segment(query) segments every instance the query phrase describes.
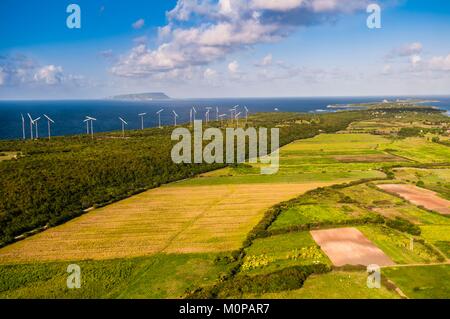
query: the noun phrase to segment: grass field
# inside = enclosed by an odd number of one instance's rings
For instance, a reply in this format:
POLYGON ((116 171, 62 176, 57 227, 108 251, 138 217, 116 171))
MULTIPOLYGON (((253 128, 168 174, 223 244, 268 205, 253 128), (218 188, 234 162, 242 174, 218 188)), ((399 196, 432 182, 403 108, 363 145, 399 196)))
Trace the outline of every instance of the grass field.
POLYGON ((450 295, 450 287, 448 284, 450 281, 450 265, 435 265, 431 266, 401 267, 383 268, 383 273, 397 285, 409 298, 428 299, 437 299, 441 298, 448 299, 450 295))
POLYGON ((387 151, 391 154, 407 158, 420 163, 448 163, 450 156, 450 148, 446 146, 428 141, 427 139, 418 137, 412 137, 410 138, 402 139, 380 145, 380 149, 387 151))
POLYGON ((0 298, 182 298, 187 289, 213 284, 228 266, 214 263, 215 254, 157 254, 150 257, 96 261, 79 261, 75 263, 81 267, 81 289, 68 289, 66 284, 67 276, 67 267, 71 262, 59 262, 13 265, 0 265, 0 298))
POLYGON ((246 251, 246 256, 242 267, 243 273, 256 274, 273 272, 282 268, 297 265, 306 265, 320 263, 331 264, 329 260, 312 238, 309 232, 298 232, 273 236, 255 240, 251 246, 246 251))
POLYGON ((367 213, 360 208, 351 204, 338 204, 332 205, 328 204, 304 204, 295 206, 283 212, 271 226, 270 230, 288 227, 295 225, 302 225, 310 223, 340 223, 344 221, 354 220, 367 213))
POLYGON ((299 289, 277 293, 269 293, 261 295, 255 295, 247 296, 250 298, 287 299, 395 299, 400 298, 397 293, 383 286, 379 289, 369 289, 367 286, 367 274, 364 272, 350 271, 335 271, 325 274, 313 275, 307 279, 303 287, 299 289))
POLYGON ((229 251, 239 248, 246 235, 261 218, 267 208, 281 201, 287 200, 304 192, 328 184, 315 182, 307 184, 273 184, 251 185, 219 185, 187 187, 162 187, 148 191, 108 206, 90 212, 65 224, 48 230, 4 248, 0 250, 0 263, 63 260, 104 259, 141 256, 162 252, 173 253, 210 252, 229 251))
POLYGON ((395 230, 383 226, 372 225, 368 226, 361 226, 357 228, 370 240, 374 243, 390 257, 394 262, 399 264, 430 263, 439 261, 438 255, 419 242, 414 242, 413 250, 410 249, 410 236, 395 230))
POLYGON ((447 258, 450 258, 450 225, 426 225, 421 227, 422 232, 421 236, 434 245, 441 251, 445 254, 447 258))

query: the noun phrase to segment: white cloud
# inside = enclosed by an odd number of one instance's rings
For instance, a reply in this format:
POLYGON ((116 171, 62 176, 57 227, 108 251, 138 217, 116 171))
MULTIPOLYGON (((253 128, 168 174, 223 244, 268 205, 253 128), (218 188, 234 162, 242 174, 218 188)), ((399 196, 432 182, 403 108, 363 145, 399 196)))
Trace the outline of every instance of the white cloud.
POLYGON ((420 55, 416 54, 414 56, 413 54, 410 58, 411 65, 414 67, 416 67, 421 63, 422 59, 420 55))
POLYGON ((217 76, 217 71, 210 68, 208 68, 204 71, 204 75, 203 73, 205 79, 210 80, 215 79, 217 76))
POLYGON ((408 57, 421 54, 423 49, 423 45, 419 42, 413 42, 415 43, 410 43, 394 49, 388 54, 387 58, 392 59, 390 58, 403 57, 408 57))
POLYGON ((228 64, 228 69, 230 73, 235 74, 239 72, 239 65, 237 61, 232 61, 232 62, 228 64))
POLYGON ((61 85, 74 86, 83 86, 86 82, 82 76, 70 74, 64 74, 62 66, 58 66, 53 64, 44 65, 40 65, 37 61, 33 60, 26 56, 21 54, 0 56, 0 85, 4 87, 18 87, 22 86, 27 87, 40 87, 61 85))
POLYGON ((62 82, 63 78, 63 70, 61 66, 49 65, 42 67, 39 69, 37 71, 34 75, 34 80, 38 82, 42 82, 46 84, 51 85, 59 84, 62 82))
POLYGON ((272 54, 267 54, 261 61, 256 64, 256 66, 262 66, 264 67, 272 65, 273 59, 273 58, 272 54))
POLYGON ((6 72, 3 71, 3 68, 0 67, 0 86, 2 86, 6 81, 6 72))
POLYGON ((439 56, 431 58, 429 65, 431 69, 439 71, 450 71, 450 54, 446 56, 439 56))
POLYGON ((250 3, 250 7, 254 9, 261 10, 268 10, 266 9, 277 11, 285 11, 295 9, 299 7, 304 3, 307 1, 303 0, 251 0, 250 3))
POLYGON ((343 0, 337 1, 325 0, 190 0, 178 0, 176 7, 167 13, 168 24, 159 28, 158 37, 161 44, 152 50, 140 43, 123 56, 119 60, 111 69, 112 73, 119 76, 131 77, 140 76, 150 76, 160 72, 166 72, 176 69, 181 69, 194 66, 205 65, 224 58, 235 51, 248 48, 260 43, 275 42, 285 37, 291 33, 296 25, 307 25, 324 22, 342 13, 348 13, 361 9, 366 0, 343 0))
POLYGON ((387 75, 391 74, 392 70, 392 66, 389 64, 387 64, 383 66, 382 73, 383 75, 387 75))
POLYGON ((139 19, 132 24, 132 27, 137 30, 137 29, 141 29, 145 24, 145 20, 141 18, 142 19, 139 19))

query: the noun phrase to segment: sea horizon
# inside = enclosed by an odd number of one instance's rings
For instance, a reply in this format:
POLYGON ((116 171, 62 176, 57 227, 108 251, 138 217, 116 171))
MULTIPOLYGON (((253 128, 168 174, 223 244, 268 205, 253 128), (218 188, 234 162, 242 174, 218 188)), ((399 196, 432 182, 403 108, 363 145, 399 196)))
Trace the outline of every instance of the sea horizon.
POLYGON ((334 96, 312 97, 241 97, 209 98, 173 98, 161 100, 118 100, 105 98, 97 99, 56 99, 42 100, 38 99, 10 100, 0 100, 0 140, 23 139, 21 113, 24 117, 26 138, 30 138, 27 112, 34 118, 42 117, 39 126, 39 137, 47 137, 47 124, 44 120, 43 114, 50 116, 55 122, 52 126, 52 136, 78 135, 86 133, 83 121, 87 115, 97 118, 94 128, 94 132, 101 133, 120 130, 121 126, 118 117, 124 118, 128 123, 126 130, 139 129, 142 125, 138 113, 147 113, 144 122, 145 128, 158 127, 158 119, 156 113, 159 109, 164 109, 161 115, 161 121, 163 126, 172 125, 174 120, 172 111, 176 111, 179 116, 177 120, 178 124, 189 122, 189 109, 193 106, 197 108, 198 114, 197 119, 202 118, 207 107, 213 107, 211 120, 216 118, 216 106, 221 114, 229 114, 229 109, 236 105, 249 107, 250 113, 271 112, 303 112, 312 113, 333 112, 337 110, 328 108, 329 105, 342 105, 360 103, 380 102, 385 99, 391 100, 402 99, 434 100, 426 105, 439 107, 444 110, 450 111, 450 95, 379 95, 375 96, 334 96))

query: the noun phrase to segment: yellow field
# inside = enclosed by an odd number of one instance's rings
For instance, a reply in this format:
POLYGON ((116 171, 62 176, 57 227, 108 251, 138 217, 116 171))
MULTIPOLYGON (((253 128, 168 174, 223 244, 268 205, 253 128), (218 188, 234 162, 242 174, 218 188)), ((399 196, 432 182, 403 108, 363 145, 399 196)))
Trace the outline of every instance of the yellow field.
POLYGON ((275 204, 315 188, 332 184, 330 183, 317 183, 295 184, 271 184, 192 186, 173 186, 156 188, 100 209, 94 210, 78 218, 6 247, 0 250, 0 263, 9 263, 39 261, 102 259, 142 256, 160 252, 208 252, 229 251, 239 248, 246 235, 262 217, 266 209, 275 204))

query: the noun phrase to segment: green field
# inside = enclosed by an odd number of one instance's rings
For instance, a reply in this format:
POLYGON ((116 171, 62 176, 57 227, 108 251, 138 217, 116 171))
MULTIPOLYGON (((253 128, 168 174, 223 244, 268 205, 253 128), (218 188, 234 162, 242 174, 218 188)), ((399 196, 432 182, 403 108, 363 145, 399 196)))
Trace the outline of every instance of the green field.
POLYGON ((81 289, 68 289, 66 284, 68 262, 13 265, 0 265, 0 298, 180 298, 184 296, 186 289, 197 287, 214 283, 220 275, 225 272, 228 266, 214 263, 215 254, 158 254, 151 257, 100 261, 77 261, 73 262, 81 267, 81 289))
POLYGON ((273 236, 255 240, 251 246, 246 251, 246 255, 243 261, 242 270, 243 273, 255 274, 268 273, 287 267, 298 265, 305 265, 322 263, 327 264, 331 263, 312 238, 309 232, 298 232, 273 236))
POLYGON ((357 228, 370 240, 374 243, 390 257, 395 262, 399 264, 405 264, 426 263, 439 262, 439 256, 435 251, 431 250, 421 243, 414 241, 413 250, 410 249, 410 242, 411 236, 393 229, 383 226, 372 225, 370 226, 361 226, 357 228))
POLYGON ((434 245, 441 251, 445 254, 447 258, 450 258, 450 225, 428 225, 424 226, 421 226, 422 234, 421 236, 434 245))
POLYGON ((383 286, 379 289, 369 289, 367 286, 367 275, 365 272, 349 271, 334 271, 326 274, 313 275, 307 279, 303 287, 299 289, 277 293, 270 293, 259 295, 250 295, 245 297, 254 298, 283 299, 397 299, 401 297, 395 291, 389 290, 383 286))
POLYGON ((312 205, 304 204, 302 205, 298 205, 283 212, 271 226, 269 230, 275 230, 281 228, 286 228, 295 225, 303 225, 311 223, 326 223, 330 224, 334 223, 338 224, 347 221, 354 220, 367 213, 360 208, 351 204, 342 204, 334 205, 316 204, 312 205))
POLYGON ((397 285, 405 294, 411 298, 424 299, 440 299, 438 298, 448 299, 450 295, 450 287, 447 282, 450 282, 450 265, 436 265, 434 266, 402 267, 396 267, 383 269, 383 273, 397 285))

